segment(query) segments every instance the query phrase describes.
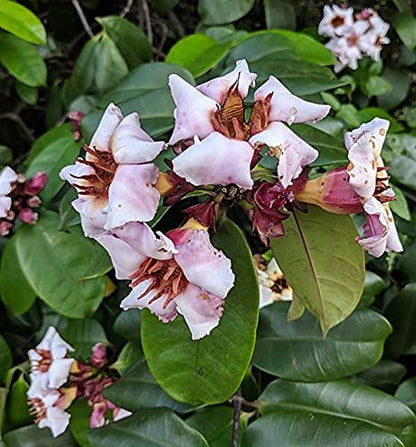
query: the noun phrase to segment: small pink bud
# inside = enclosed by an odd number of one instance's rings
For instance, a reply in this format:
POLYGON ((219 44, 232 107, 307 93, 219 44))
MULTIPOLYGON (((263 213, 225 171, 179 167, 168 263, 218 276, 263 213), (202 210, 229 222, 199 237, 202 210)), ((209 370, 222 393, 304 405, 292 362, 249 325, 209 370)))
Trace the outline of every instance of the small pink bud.
POLYGON ((31 208, 36 208, 40 206, 41 202, 40 198, 37 196, 32 196, 26 200, 26 205, 31 208))
POLYGON ((106 349, 104 345, 100 343, 97 343, 92 349, 92 354, 90 360, 91 364, 98 368, 102 368, 106 363, 107 362, 107 358, 106 349))
POLYGON ((35 195, 39 194, 42 191, 45 186, 48 179, 48 178, 47 174, 43 172, 39 172, 33 177, 29 180, 27 182, 25 188, 25 192, 35 195))
POLYGON ((0 236, 4 236, 8 235, 12 227, 12 223, 5 220, 0 220, 0 236))
POLYGON ((92 412, 90 418, 90 427, 93 428, 97 428, 101 427, 105 425, 105 414, 107 410, 107 406, 105 401, 94 403, 92 412))
POLYGON ((314 204, 332 213, 339 214, 354 214, 363 212, 363 208, 359 197, 349 183, 349 175, 345 166, 327 172, 318 178, 307 182, 303 190, 295 192, 295 199, 299 201, 314 204))
POLYGON ((35 224, 38 218, 38 214, 35 212, 30 208, 22 208, 19 213, 19 219, 23 222, 31 225, 35 224))

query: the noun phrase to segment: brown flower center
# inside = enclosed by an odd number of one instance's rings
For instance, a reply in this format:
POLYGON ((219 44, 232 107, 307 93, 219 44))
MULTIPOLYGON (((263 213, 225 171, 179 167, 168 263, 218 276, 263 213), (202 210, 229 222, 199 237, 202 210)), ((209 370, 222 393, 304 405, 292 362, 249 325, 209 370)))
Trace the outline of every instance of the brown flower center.
POLYGON ((377 166, 376 182, 375 191, 373 195, 382 203, 384 203, 397 200, 395 196, 390 196, 383 194, 389 187, 388 182, 391 177, 386 173, 391 168, 388 166, 377 166))
POLYGON ((140 283, 147 280, 151 280, 150 284, 144 292, 137 298, 138 300, 146 296, 151 290, 155 290, 156 294, 149 300, 148 304, 150 304, 158 299, 165 296, 166 298, 163 304, 163 309, 181 293, 185 290, 189 282, 184 275, 183 271, 174 259, 166 260, 159 260, 151 258, 148 258, 130 278, 132 280, 130 287, 134 288, 140 283))
POLYGON ((41 372, 43 373, 48 371, 50 366, 52 362, 52 356, 50 350, 36 349, 34 350, 42 357, 40 358, 42 359, 33 361, 32 366, 33 371, 36 372, 41 372))
POLYGON ((29 399, 28 404, 29 402, 29 413, 34 416, 35 416, 35 421, 34 419, 35 424, 37 424, 43 419, 47 417, 47 415, 46 408, 42 399, 37 397, 35 398, 29 399))
POLYGON ((341 16, 335 16, 331 21, 331 25, 335 28, 343 25, 345 21, 345 19, 341 16))
POLYGON ((79 195, 90 195, 107 198, 108 196, 108 190, 114 177, 117 165, 110 151, 104 151, 95 147, 91 149, 86 143, 83 147, 86 152, 91 156, 89 160, 78 157, 77 161, 90 167, 93 169, 93 173, 80 176, 72 175, 75 178, 82 180, 82 183, 73 185, 79 189, 79 195))

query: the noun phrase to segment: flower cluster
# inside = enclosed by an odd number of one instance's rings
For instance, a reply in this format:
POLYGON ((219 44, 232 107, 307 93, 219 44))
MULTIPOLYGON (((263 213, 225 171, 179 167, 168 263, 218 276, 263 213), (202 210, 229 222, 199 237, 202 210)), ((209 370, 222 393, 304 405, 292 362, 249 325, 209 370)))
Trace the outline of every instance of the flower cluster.
POLYGON ((105 348, 101 345, 94 346, 91 358, 88 362, 77 361, 68 355, 75 350, 62 339, 54 327, 49 327, 43 339, 35 348, 30 350, 28 354, 31 367, 30 379, 31 383, 27 393, 30 410, 34 416, 36 424, 41 428, 48 427, 55 438, 64 432, 69 424, 70 415, 66 410, 76 398, 87 398, 89 405, 93 408, 89 425, 93 428, 102 426, 106 423, 118 420, 131 414, 126 410, 119 408, 104 398, 103 393, 103 388, 114 382, 114 378, 110 378, 103 369, 107 362, 105 348), (108 408, 114 412, 111 420, 105 420, 105 415, 108 408))
POLYGON ((328 172, 316 179, 308 181, 304 189, 296 195, 296 199, 304 202, 313 203, 332 213, 347 214, 366 212, 366 221, 364 225, 364 233, 365 237, 358 240, 361 246, 375 257, 379 257, 386 251, 402 251, 402 247, 388 203, 396 198, 388 183, 389 177, 380 154, 390 124, 386 119, 375 118, 371 122, 363 124, 357 129, 346 133, 344 139, 349 161, 348 165, 328 172))
POLYGON ((342 7, 325 5, 323 17, 319 25, 318 30, 319 34, 324 36, 330 38, 326 46, 339 60, 335 67, 337 73, 347 66, 355 70, 358 66, 358 60, 367 55, 376 61, 380 61, 380 54, 383 45, 388 44, 390 41, 386 35, 390 26, 381 19, 377 12, 370 8, 364 9, 359 13, 355 14, 352 7, 342 7))
POLYGON ((33 210, 40 206, 41 201, 38 195, 43 189, 47 181, 47 175, 41 171, 27 181, 23 174, 18 174, 11 168, 6 166, 0 174, 0 236, 5 236, 9 234, 13 226, 14 222, 18 219, 23 222, 29 224, 35 224, 39 215, 33 210))
POLYGON ((317 158, 318 152, 282 123, 316 122, 329 114, 329 106, 307 102, 293 95, 273 75, 254 94, 254 100, 248 120, 246 114, 248 106, 243 103, 257 76, 250 72, 246 61, 237 61, 234 71, 195 87, 176 75, 170 75, 169 84, 176 107, 174 129, 168 144, 172 146, 176 157, 166 162, 167 169, 162 173, 154 161, 168 146, 162 141, 155 142, 141 127, 136 113, 124 117, 115 105, 109 104, 89 145, 84 145, 85 157, 79 157, 75 164, 62 169, 61 176, 77 189, 79 197, 72 204, 80 214, 84 232, 104 246, 112 259, 118 279, 130 280, 131 293, 121 302, 122 309, 147 308, 163 322, 170 322, 180 314, 184 317, 194 340, 209 334, 218 324, 223 311, 224 301, 235 282, 231 261, 211 244, 208 231, 214 228, 220 210, 236 203, 243 204, 255 228, 263 240, 283 234, 281 223, 288 215, 288 208, 294 199, 294 191, 307 181, 304 174, 306 167, 317 158), (161 197, 169 207, 197 190, 198 202, 183 211, 189 217, 184 225, 162 233, 153 231, 150 224, 156 214, 161 197), (257 175, 258 163, 267 147, 269 155, 278 159, 277 172, 266 180, 257 175))

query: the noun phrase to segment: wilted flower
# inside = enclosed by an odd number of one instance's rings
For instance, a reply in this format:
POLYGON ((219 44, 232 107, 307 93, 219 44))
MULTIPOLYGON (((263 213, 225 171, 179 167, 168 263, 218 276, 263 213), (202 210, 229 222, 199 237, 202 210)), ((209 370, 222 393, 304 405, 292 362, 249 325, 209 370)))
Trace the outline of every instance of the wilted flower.
POLYGON ((136 221, 144 222, 149 221, 154 217, 159 203, 160 195, 155 186, 159 175, 159 169, 151 162, 165 147, 164 142, 154 142, 150 136, 141 129, 137 114, 133 113, 123 118, 120 109, 111 103, 107 108, 89 146, 85 145, 86 157, 77 159, 75 165, 68 166, 61 171, 61 178, 67 181, 77 189, 79 196, 72 204, 81 215, 82 226, 86 235, 92 237, 101 231, 122 225, 127 222, 136 221))
POLYGON ((276 301, 291 301, 293 298, 293 293, 274 257, 268 262, 260 255, 255 255, 254 260, 256 268, 260 292, 260 308, 264 307, 276 301))
POLYGON ((313 122, 321 119, 328 114, 330 106, 310 103, 291 94, 276 78, 272 77, 255 92, 253 105, 250 117, 246 122, 244 100, 248 93, 249 87, 253 87, 257 75, 250 72, 245 60, 237 62, 235 69, 230 73, 222 77, 214 79, 197 87, 192 86, 175 74, 170 76, 169 83, 176 106, 175 115, 175 127, 169 143, 180 147, 180 153, 173 161, 174 172, 193 185, 225 185, 234 184, 246 191, 254 186, 251 176, 252 161, 258 152, 267 144, 271 153, 279 159, 278 176, 284 187, 288 186, 301 172, 303 167, 316 159, 319 153, 280 122, 313 122))
POLYGON ((345 134, 345 144, 348 151, 349 165, 326 173, 317 179, 308 182, 303 190, 294 194, 297 200, 315 204, 333 213, 342 214, 358 213, 364 211, 366 215, 366 222, 364 226, 365 237, 358 242, 372 255, 378 257, 386 251, 403 251, 388 203, 396 198, 388 183, 389 177, 380 154, 389 125, 387 120, 376 118, 370 122, 362 125, 357 129, 345 134))
POLYGON ((158 238, 146 224, 130 223, 110 232, 99 235, 95 238, 109 251, 118 279, 130 279, 132 291, 121 303, 122 309, 139 308, 147 308, 165 323, 175 320, 179 312, 183 316, 191 332, 193 339, 199 339, 209 334, 218 324, 223 311, 224 300, 234 284, 234 275, 231 268, 231 262, 222 252, 215 249, 212 245, 207 231, 195 222, 190 225, 170 231, 165 235, 158 232, 158 238))
POLYGON ((67 353, 75 350, 62 339, 54 327, 49 327, 42 341, 37 345, 35 349, 31 349, 28 354, 31 366, 32 374, 43 388, 47 389, 54 388, 58 388, 67 381, 71 367, 74 361, 74 359, 68 357, 67 353))

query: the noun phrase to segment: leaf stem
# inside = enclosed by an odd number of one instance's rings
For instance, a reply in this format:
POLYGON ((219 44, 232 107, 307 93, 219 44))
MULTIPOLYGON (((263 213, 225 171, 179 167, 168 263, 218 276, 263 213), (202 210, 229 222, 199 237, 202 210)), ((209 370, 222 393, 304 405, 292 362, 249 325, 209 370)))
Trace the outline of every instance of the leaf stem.
POLYGON ((240 387, 235 395, 232 399, 234 408, 233 417, 232 430, 230 447, 238 447, 238 434, 240 422, 240 418, 242 405, 243 401, 241 389, 240 387))

